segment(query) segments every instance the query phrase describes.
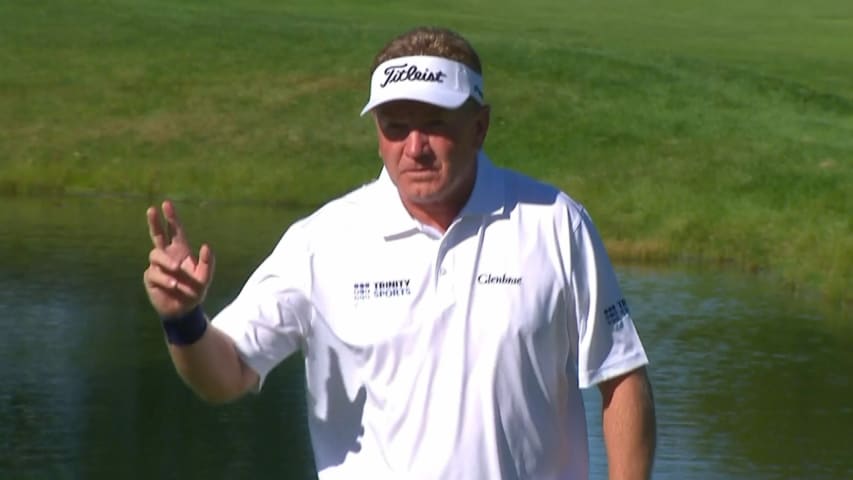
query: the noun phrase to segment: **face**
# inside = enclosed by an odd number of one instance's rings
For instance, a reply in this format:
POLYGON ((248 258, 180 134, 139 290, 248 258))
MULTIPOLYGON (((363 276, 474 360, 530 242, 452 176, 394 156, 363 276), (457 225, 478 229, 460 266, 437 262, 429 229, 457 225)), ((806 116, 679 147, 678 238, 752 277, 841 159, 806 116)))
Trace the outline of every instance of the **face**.
POLYGON ((485 139, 489 121, 488 107, 466 105, 456 110, 448 110, 428 104, 414 101, 400 100, 381 105, 375 111, 375 117, 380 155, 405 204, 424 207, 461 208, 471 192, 476 175, 476 157, 485 139))

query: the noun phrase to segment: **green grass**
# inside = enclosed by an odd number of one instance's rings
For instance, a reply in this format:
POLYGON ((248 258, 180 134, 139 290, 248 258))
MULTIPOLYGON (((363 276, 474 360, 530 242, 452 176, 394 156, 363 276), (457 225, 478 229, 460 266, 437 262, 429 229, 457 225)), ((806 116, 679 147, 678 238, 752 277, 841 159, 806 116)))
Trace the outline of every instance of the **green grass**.
POLYGON ((487 150, 495 161, 560 185, 590 209, 616 258, 623 261, 701 261, 768 273, 798 291, 818 293, 849 306, 853 250, 853 49, 853 4, 846 0, 705 2, 618 0, 599 2, 580 0, 390 2, 382 1, 269 1, 53 0, 0 3, 0 195, 102 193, 316 205, 373 177, 379 169, 371 123, 357 115, 367 95, 368 66, 377 49, 392 36, 418 24, 441 24, 460 30, 475 44, 484 60, 487 96, 494 109, 487 150))

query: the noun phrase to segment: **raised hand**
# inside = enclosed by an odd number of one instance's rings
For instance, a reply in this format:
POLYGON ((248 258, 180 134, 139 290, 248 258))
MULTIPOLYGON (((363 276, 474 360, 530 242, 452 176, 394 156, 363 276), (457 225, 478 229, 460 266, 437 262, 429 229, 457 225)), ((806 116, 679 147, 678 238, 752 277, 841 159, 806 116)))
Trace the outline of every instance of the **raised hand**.
POLYGON ((146 213, 153 248, 149 255, 149 265, 144 274, 144 284, 151 304, 161 317, 178 317, 188 312, 201 303, 213 278, 214 268, 214 256, 208 245, 204 244, 200 248, 198 259, 194 258, 183 228, 179 220, 173 204, 167 200, 161 203, 165 226, 156 207, 149 207, 146 213))

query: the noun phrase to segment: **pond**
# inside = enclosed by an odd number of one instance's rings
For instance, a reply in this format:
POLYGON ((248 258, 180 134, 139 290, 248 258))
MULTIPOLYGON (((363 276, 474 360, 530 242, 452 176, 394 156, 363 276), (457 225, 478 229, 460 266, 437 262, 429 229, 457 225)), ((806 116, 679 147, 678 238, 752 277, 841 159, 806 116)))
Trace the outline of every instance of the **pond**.
MULTIPOLYGON (((308 438, 300 358, 291 358, 274 371, 260 395, 251 395, 231 405, 214 407, 201 402, 180 381, 170 363, 157 321, 143 292, 142 277, 149 247, 142 200, 94 198, 4 199, 0 217, 0 427, 0 478, 224 478, 312 478, 315 472, 308 438)), ((761 278, 699 268, 617 267, 652 362, 650 369, 658 411, 659 446, 655 469, 656 479, 853 479, 853 327, 849 318, 820 303, 792 297, 761 278)), ((212 313, 228 303, 257 263, 269 252, 286 226, 305 211, 259 206, 188 205, 177 205, 194 242, 210 242, 217 256, 217 274, 206 305, 212 313)), ((585 395, 590 425, 592 478, 606 478, 606 462, 601 439, 598 392, 589 390, 585 395)))

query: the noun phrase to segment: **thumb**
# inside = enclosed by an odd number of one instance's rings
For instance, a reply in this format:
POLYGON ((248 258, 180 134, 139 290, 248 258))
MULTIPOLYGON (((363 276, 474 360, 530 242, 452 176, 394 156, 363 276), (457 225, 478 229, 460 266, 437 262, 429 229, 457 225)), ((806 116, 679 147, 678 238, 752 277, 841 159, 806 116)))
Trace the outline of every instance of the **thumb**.
POLYGON ((198 260, 194 274, 195 279, 205 286, 205 287, 211 283, 215 268, 215 258, 211 249, 207 244, 203 244, 200 248, 198 260))

